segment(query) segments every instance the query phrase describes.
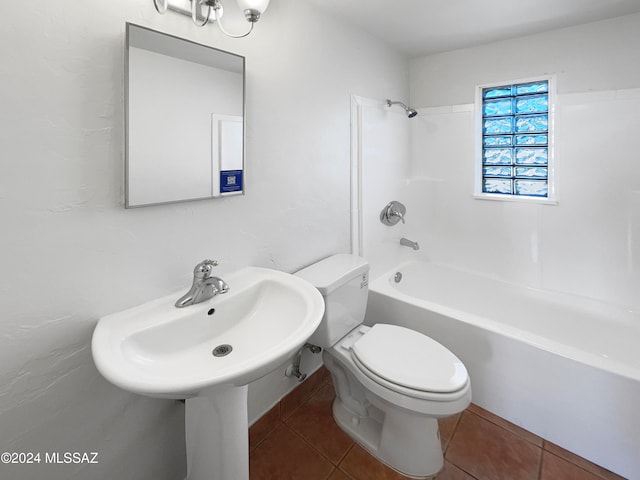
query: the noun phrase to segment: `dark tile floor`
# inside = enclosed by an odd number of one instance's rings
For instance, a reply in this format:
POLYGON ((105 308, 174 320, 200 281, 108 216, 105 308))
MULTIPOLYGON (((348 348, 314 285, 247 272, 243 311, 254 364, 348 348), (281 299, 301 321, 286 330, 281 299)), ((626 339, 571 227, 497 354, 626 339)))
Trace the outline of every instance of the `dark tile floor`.
MULTIPOLYGON (((250 428, 250 480, 402 480, 407 478, 382 464, 353 442, 334 422, 331 415, 331 406, 334 396, 334 391, 327 371, 323 368, 289 394, 250 428)), ((625 480, 620 477, 472 404, 467 410, 440 422, 441 437, 445 454, 445 465, 436 480, 625 480)))

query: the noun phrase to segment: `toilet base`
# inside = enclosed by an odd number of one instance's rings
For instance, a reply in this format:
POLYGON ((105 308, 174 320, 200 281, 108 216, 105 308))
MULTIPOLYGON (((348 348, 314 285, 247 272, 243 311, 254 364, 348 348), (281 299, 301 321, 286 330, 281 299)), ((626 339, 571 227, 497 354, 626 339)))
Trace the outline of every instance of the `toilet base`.
POLYGON ((369 415, 363 417, 353 413, 344 404, 337 396, 333 404, 333 415, 334 419, 341 429, 366 450, 383 463, 407 477, 419 479, 432 479, 443 467, 443 456, 438 427, 437 419, 429 417, 409 415, 405 412, 396 412, 389 410, 385 413, 372 404, 368 406, 369 415))
MULTIPOLYGON (((324 364, 331 374, 336 394, 333 406, 333 417, 337 424, 355 441, 383 463, 406 476, 418 479, 425 479, 433 477, 442 469, 444 460, 440 439, 437 419, 449 415, 433 414, 411 410, 397 404, 391 403, 364 386, 352 373, 351 368, 357 369, 347 355, 340 355, 340 359, 349 364, 350 368, 333 355, 343 353, 331 349, 323 354, 324 364)), ((461 409, 465 409, 469 401, 465 401, 461 409)), ((367 377, 362 376, 362 381, 368 381, 367 377)))

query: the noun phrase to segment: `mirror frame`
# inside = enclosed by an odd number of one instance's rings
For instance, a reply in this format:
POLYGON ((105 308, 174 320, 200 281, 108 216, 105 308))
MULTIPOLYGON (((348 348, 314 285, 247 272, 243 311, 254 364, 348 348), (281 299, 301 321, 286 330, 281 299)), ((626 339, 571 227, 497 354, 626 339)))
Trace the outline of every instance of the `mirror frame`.
MULTIPOLYGON (((202 200, 216 199, 231 196, 245 195, 246 185, 245 181, 246 173, 246 61, 245 56, 193 41, 133 23, 126 22, 124 70, 124 128, 125 150, 124 180, 125 184, 124 193, 124 207, 127 209, 158 205, 162 205, 202 200), (134 28, 146 31, 148 35, 155 35, 174 40, 182 44, 192 45, 197 49, 208 49, 219 55, 223 54, 235 57, 242 62, 242 171, 242 190, 222 195, 214 195, 148 203, 130 204, 130 135, 130 79, 130 47, 141 48, 131 44, 131 32, 134 28)), ((183 60, 186 58, 162 52, 158 49, 151 51, 183 60)), ((219 171, 217 178, 212 177, 212 182, 220 180, 219 171)))

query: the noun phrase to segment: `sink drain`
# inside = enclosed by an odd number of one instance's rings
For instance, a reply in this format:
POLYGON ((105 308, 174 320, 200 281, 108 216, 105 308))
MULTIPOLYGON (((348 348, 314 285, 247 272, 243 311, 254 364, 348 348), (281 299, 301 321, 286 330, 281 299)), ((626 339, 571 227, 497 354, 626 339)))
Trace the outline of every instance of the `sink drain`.
POLYGON ((233 349, 232 345, 227 344, 223 344, 218 346, 214 348, 212 352, 213 356, 218 357, 223 357, 229 354, 233 349))

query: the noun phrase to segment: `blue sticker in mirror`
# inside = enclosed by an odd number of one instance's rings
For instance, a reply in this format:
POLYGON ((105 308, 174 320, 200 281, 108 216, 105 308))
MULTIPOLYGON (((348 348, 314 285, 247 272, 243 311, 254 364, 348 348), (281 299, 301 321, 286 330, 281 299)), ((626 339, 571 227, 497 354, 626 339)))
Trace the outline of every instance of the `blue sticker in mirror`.
POLYGON ((234 192, 238 192, 243 190, 243 170, 230 170, 226 171, 220 171, 220 192, 223 193, 234 192))

